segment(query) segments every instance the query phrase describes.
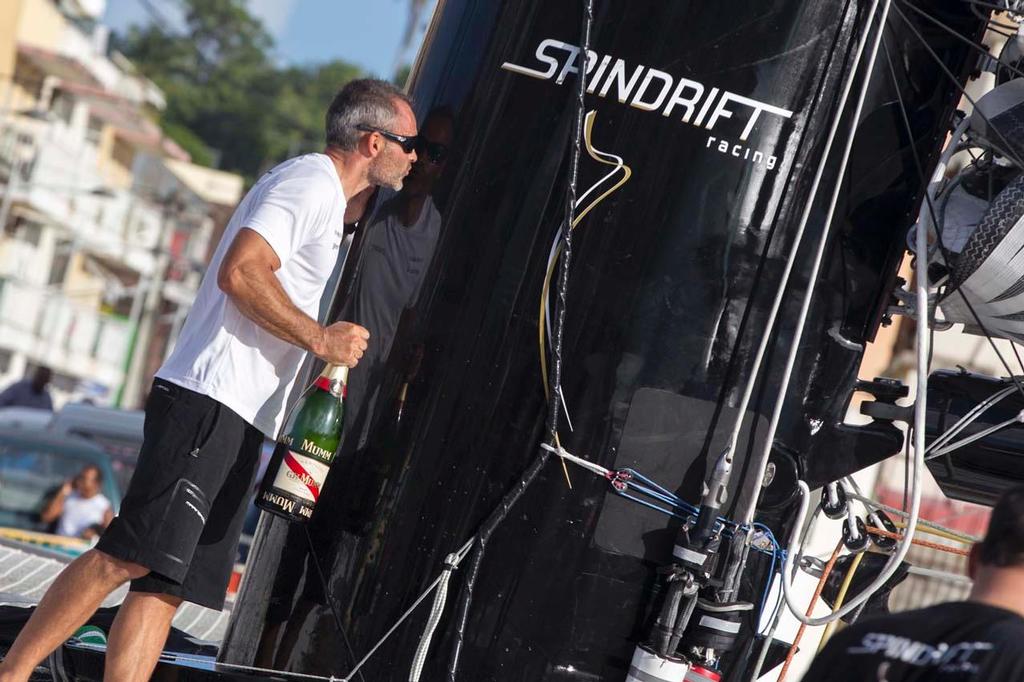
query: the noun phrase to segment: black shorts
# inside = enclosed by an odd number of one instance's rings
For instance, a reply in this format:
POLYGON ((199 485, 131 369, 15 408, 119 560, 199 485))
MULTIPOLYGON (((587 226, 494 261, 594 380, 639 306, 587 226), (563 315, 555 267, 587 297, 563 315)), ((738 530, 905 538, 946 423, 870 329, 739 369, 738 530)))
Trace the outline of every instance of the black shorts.
POLYGON ((263 434, 226 406, 209 397, 156 378, 146 404, 143 442, 135 472, 117 515, 98 542, 97 549, 111 556, 147 567, 152 573, 131 583, 131 591, 167 594, 214 609, 222 609, 235 558, 238 543, 260 456, 263 434))

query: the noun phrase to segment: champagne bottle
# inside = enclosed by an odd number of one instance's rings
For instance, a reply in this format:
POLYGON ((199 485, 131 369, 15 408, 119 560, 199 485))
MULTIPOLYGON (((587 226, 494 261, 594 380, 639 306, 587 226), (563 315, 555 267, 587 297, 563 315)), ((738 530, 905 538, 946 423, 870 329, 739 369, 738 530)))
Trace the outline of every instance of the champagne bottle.
POLYGON ((260 508, 292 520, 305 522, 310 519, 325 479, 335 456, 341 437, 348 371, 347 367, 329 364, 300 398, 287 419, 261 484, 256 502, 260 508))

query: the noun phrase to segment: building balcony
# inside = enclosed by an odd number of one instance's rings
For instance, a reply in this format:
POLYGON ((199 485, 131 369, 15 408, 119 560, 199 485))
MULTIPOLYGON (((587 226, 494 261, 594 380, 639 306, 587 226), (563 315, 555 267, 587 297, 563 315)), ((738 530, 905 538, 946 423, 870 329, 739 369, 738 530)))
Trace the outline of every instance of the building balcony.
POLYGON ((55 372, 78 379, 95 382, 105 387, 111 396, 116 392, 123 379, 132 331, 130 323, 124 318, 106 314, 82 305, 69 296, 42 290, 38 287, 8 278, 0 278, 0 347, 9 352, 22 353, 33 362, 50 366, 55 372))

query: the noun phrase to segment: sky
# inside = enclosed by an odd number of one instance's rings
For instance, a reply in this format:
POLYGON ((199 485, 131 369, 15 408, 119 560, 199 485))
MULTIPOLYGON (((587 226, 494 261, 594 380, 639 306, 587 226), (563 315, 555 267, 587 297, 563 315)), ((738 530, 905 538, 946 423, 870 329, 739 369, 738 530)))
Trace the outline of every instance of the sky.
MULTIPOLYGON (((373 75, 390 78, 400 63, 411 62, 430 14, 431 2, 418 30, 413 49, 403 58, 398 52, 407 17, 407 0, 248 0, 250 10, 263 21, 276 43, 275 59, 281 64, 298 65, 341 59, 357 64, 373 75)), ((108 0, 103 22, 117 32, 132 24, 150 23, 151 18, 143 0, 108 0)), ((180 20, 180 13, 175 12, 176 3, 165 0, 150 0, 149 5, 155 7, 171 23, 180 20)))

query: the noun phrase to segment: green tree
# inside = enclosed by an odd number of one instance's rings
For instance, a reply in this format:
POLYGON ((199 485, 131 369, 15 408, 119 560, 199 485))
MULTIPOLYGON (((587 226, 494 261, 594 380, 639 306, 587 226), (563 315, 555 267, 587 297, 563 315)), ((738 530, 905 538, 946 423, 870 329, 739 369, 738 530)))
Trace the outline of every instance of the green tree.
POLYGON ((184 30, 171 34, 165 26, 131 27, 124 35, 116 37, 114 45, 165 92, 168 103, 160 121, 165 132, 201 162, 219 155, 220 167, 253 178, 264 168, 292 154, 319 147, 322 143, 323 112, 337 88, 360 74, 358 67, 339 61, 308 67, 277 68, 270 57, 274 42, 259 20, 248 12, 244 0, 181 0, 185 11, 184 30))
POLYGON ((270 129, 270 137, 267 141, 268 160, 278 160, 300 153, 319 150, 323 147, 325 110, 343 84, 361 75, 360 68, 343 61, 331 61, 315 66, 283 69, 277 73, 277 92, 270 129))

